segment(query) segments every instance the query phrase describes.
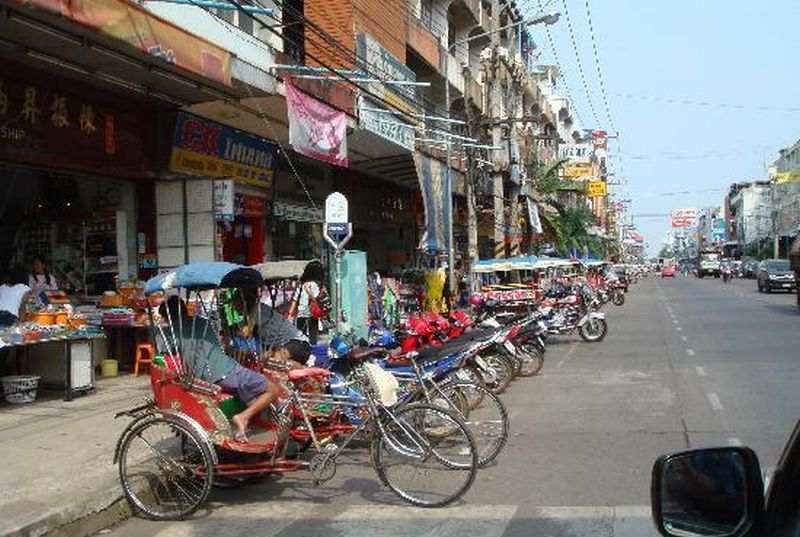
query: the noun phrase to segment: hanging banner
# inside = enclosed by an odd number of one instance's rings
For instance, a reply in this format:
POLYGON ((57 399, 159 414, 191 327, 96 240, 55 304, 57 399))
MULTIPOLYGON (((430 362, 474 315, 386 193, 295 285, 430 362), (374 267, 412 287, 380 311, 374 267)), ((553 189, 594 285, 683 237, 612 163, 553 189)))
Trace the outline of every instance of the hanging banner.
POLYGON ((604 151, 607 149, 607 132, 603 130, 592 130, 592 144, 595 151, 601 150, 604 151))
POLYGON ((346 136, 347 118, 345 113, 334 109, 295 88, 287 78, 285 84, 289 123, 289 132, 290 142, 295 151, 311 158, 335 165, 344 167, 348 167, 347 141, 346 136))
POLYGON ((414 160, 420 182, 425 212, 425 230, 421 239, 419 247, 424 251, 431 253, 436 252, 446 252, 449 248, 449 239, 448 232, 451 220, 451 194, 446 179, 446 170, 443 163, 419 152, 414 152, 414 160))
POLYGON ((268 189, 272 187, 277 159, 277 145, 254 135, 201 118, 181 112, 177 118, 174 134, 170 170, 214 178, 231 178, 241 182, 268 189))
POLYGON ((401 148, 409 152, 413 152, 415 148, 414 135, 414 128, 393 115, 376 111, 376 110, 385 108, 368 99, 363 97, 359 100, 359 123, 362 128, 379 136, 401 148))
POLYGON ((593 176, 593 166, 588 163, 571 163, 563 166, 563 177, 566 179, 572 179, 574 180, 590 178, 593 176))
POLYGON ((602 181, 591 181, 586 183, 588 197, 603 197, 607 195, 607 191, 606 182, 602 181))
POLYGON ((532 233, 537 234, 543 233, 543 229, 540 218, 539 213, 538 207, 533 199, 528 196, 526 200, 528 213, 529 223, 531 227, 532 233))
POLYGON ((683 229, 696 227, 698 218, 698 210, 693 208, 687 209, 676 209, 671 212, 670 220, 670 224, 673 229, 683 229))

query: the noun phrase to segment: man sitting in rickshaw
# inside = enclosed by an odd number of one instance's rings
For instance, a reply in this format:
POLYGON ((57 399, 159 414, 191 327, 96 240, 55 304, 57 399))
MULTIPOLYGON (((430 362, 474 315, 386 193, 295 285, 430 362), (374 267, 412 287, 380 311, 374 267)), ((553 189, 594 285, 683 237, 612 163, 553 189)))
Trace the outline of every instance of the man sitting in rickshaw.
MULTIPOLYGON (((246 406, 245 410, 234 416, 231 420, 235 428, 235 441, 247 442, 246 431, 251 420, 276 400, 280 392, 280 387, 252 369, 241 366, 238 361, 224 352, 216 331, 206 319, 199 316, 189 317, 185 302, 177 296, 171 296, 160 308, 161 317, 169 319, 175 332, 175 339, 180 342, 179 352, 182 358, 186 374, 203 381, 218 385, 227 393, 235 394, 246 406)), ((290 369, 304 367, 292 359, 295 355, 290 348, 280 347, 271 353, 270 359, 286 362, 290 369)))

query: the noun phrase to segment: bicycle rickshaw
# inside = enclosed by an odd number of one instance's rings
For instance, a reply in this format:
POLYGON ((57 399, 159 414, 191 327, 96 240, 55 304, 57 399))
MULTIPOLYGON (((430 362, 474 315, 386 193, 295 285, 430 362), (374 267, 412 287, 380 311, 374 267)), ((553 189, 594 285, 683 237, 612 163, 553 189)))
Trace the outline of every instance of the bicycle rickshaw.
POLYGON ((151 326, 160 351, 151 368, 152 401, 118 415, 132 418, 116 445, 114 462, 118 464, 122 489, 136 513, 146 518, 163 520, 187 518, 205 503, 214 484, 230 484, 248 477, 307 469, 318 485, 334 477, 338 455, 355 437, 369 441, 371 461, 381 482, 406 502, 423 507, 440 507, 459 499, 473 483, 478 463, 478 450, 467 427, 454 412, 427 404, 396 405, 397 383, 391 375, 367 361, 372 351, 355 350, 338 359, 347 361, 347 376, 337 385, 332 385, 329 370, 315 367, 289 370, 268 359, 268 343, 236 332, 237 323, 249 315, 233 307, 248 292, 263 299, 272 284, 287 277, 285 267, 267 264, 254 268, 219 262, 188 264, 149 280, 144 288, 150 304, 151 326), (200 380, 186 364, 190 357, 182 353, 186 327, 203 322, 222 349, 236 355, 240 363, 257 370, 282 387, 282 398, 249 424, 258 433, 243 441, 235 439, 230 419, 244 407, 242 402, 216 385, 200 380), (158 303, 176 295, 187 303, 188 319, 174 318, 168 308, 161 308, 165 318, 159 319, 158 303))

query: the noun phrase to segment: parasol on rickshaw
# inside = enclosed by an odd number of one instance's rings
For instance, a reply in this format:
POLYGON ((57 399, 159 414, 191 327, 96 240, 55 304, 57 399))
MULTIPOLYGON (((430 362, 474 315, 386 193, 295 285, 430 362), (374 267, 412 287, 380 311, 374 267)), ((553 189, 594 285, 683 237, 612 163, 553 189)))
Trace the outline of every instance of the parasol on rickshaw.
POLYGON ((443 506, 461 497, 473 483, 477 466, 477 449, 467 427, 454 413, 425 403, 395 407, 396 380, 378 366, 367 361, 367 354, 352 353, 342 359, 351 361, 350 374, 344 381, 358 393, 331 389, 330 372, 321 368, 287 367, 271 362, 269 341, 259 341, 253 332, 265 283, 299 276, 301 264, 246 267, 229 263, 213 262, 187 264, 150 279, 145 285, 157 355, 150 367, 153 400, 116 416, 132 418, 116 445, 114 461, 118 465, 122 488, 136 514, 154 520, 185 519, 203 505, 215 484, 231 484, 248 477, 307 468, 317 484, 335 476, 338 456, 354 437, 367 438, 371 444, 371 462, 382 483, 406 502, 425 507, 443 506), (255 433, 242 440, 236 438, 231 420, 247 407, 237 394, 223 388, 225 378, 211 381, 215 361, 221 355, 238 360, 237 368, 247 368, 280 383, 280 398, 248 423, 255 433), (306 448, 291 454, 290 445, 306 448))

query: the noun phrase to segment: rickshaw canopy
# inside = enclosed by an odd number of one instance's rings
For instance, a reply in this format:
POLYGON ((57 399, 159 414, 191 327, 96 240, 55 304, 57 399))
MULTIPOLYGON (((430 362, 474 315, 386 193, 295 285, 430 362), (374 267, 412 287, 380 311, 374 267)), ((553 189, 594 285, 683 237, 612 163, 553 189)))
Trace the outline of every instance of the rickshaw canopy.
POLYGON ((265 282, 291 279, 298 278, 302 275, 308 265, 314 262, 320 262, 315 259, 313 260, 294 260, 267 262, 255 265, 251 267, 259 272, 265 282))
POLYGON ((473 272, 480 273, 503 272, 515 270, 542 270, 553 267, 568 266, 574 263, 572 260, 566 259, 530 256, 531 257, 504 258, 480 260, 473 265, 473 272))
POLYGON ((257 287, 263 284, 263 279, 259 271, 249 267, 225 262, 198 262, 181 266, 150 278, 145 284, 144 291, 146 295, 173 289, 202 290, 221 288, 257 287))

